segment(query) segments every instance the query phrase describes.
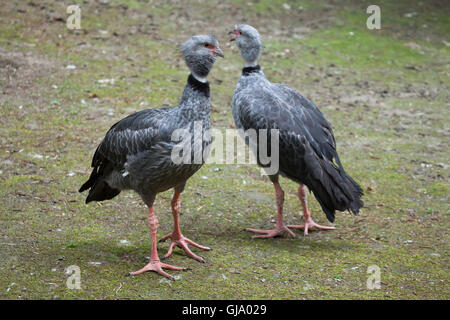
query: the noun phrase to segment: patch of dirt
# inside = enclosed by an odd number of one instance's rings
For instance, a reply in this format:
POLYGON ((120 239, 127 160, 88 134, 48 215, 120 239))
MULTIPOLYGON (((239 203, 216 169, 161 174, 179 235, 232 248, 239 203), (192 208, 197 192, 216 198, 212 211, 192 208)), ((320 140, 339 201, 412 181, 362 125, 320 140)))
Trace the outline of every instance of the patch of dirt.
POLYGON ((0 82, 1 86, 0 99, 0 104, 6 101, 10 102, 16 98, 17 98, 21 101, 26 98, 31 98, 33 92, 37 92, 36 81, 39 78, 47 76, 55 70, 55 65, 49 60, 39 56, 31 52, 13 52, 0 47, 0 82))
MULTIPOLYGON (((237 24, 246 23, 255 26, 264 36, 265 40, 282 40, 294 37, 300 39, 315 30, 325 28, 334 23, 335 14, 333 10, 335 6, 323 5, 306 9, 295 6, 288 10, 279 9, 263 13, 255 13, 247 9, 252 7, 252 1, 242 4, 230 2, 216 1, 207 1, 201 10, 198 6, 186 6, 183 1, 172 1, 173 8, 168 17, 164 17, 164 21, 169 21, 176 24, 178 32, 173 36, 178 36, 178 42, 183 40, 188 35, 206 32, 215 34, 221 41, 226 41, 227 37, 227 32, 237 24), (209 14, 211 9, 217 12, 213 15, 209 14), (220 20, 216 19, 219 14, 220 20)), ((162 24, 161 17, 155 16, 132 15, 139 22, 143 20, 152 26, 155 22, 158 26, 162 24)), ((137 32, 146 33, 145 30, 137 28, 137 32)))

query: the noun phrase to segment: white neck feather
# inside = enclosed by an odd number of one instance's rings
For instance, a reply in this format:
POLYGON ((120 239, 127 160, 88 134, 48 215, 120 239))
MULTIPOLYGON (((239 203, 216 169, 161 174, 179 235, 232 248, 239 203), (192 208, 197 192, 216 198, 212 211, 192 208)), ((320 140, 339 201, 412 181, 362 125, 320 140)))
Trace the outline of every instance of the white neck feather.
POLYGON ((197 75, 196 75, 193 71, 192 74, 196 80, 201 81, 199 82, 205 83, 207 82, 207 78, 205 77, 201 77, 197 75))
POLYGON ((246 61, 245 67, 254 67, 258 65, 256 59, 255 61, 249 62, 246 61))

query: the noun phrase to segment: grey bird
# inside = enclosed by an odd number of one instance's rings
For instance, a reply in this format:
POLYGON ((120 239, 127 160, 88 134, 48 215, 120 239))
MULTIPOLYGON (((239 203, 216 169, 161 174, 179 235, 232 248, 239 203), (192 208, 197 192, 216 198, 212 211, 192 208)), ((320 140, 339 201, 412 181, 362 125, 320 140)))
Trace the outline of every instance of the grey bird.
MULTIPOLYGON (((348 210, 357 215, 363 204, 361 198, 363 194, 362 189, 344 170, 337 153, 335 140, 331 126, 317 106, 294 90, 284 85, 268 81, 257 62, 261 54, 262 48, 261 37, 255 28, 245 24, 237 26, 230 32, 235 40, 245 64, 235 89, 232 101, 232 111, 237 129, 248 130, 277 129, 278 136, 279 167, 277 171, 268 175, 275 188, 277 209, 276 227, 270 230, 250 229, 245 230, 259 234, 254 238, 264 238, 275 237, 287 233, 294 237, 296 236, 289 228, 303 229, 306 236, 309 229, 314 228, 327 230, 335 227, 320 226, 313 221, 307 206, 305 185, 313 193, 330 222, 334 222, 336 210, 343 211, 348 210), (282 216, 283 211, 284 193, 279 183, 279 174, 299 183, 298 196, 302 205, 304 221, 304 225, 285 225, 282 216)), ((267 167, 267 163, 262 163, 259 157, 262 140, 271 149, 271 135, 264 138, 260 135, 255 140, 245 134, 246 141, 257 156, 258 164, 267 167)))
POLYGON ((89 189, 86 203, 111 199, 118 195, 122 190, 129 189, 136 191, 148 207, 148 221, 152 242, 151 261, 143 268, 129 275, 134 275, 149 271, 154 271, 172 280, 174 278, 162 269, 181 270, 186 269, 161 263, 157 251, 156 235, 159 224, 153 208, 155 197, 159 193, 174 187, 174 193, 171 204, 174 221, 174 231, 160 240, 172 239, 166 258, 170 256, 174 247, 179 246, 191 257, 204 263, 203 258, 195 254, 189 249, 188 244, 204 250, 210 249, 196 243, 182 235, 179 224, 180 196, 184 189, 187 181, 195 172, 199 170, 206 159, 202 157, 199 161, 192 161, 198 151, 207 150, 212 140, 203 134, 210 129, 210 88, 206 78, 218 56, 223 57, 218 41, 211 35, 200 35, 192 37, 181 45, 181 52, 187 65, 191 72, 177 106, 143 110, 130 115, 113 125, 95 151, 92 162, 93 170, 87 182, 81 186, 79 193, 89 189), (181 149, 180 155, 184 152, 182 161, 173 161, 179 145, 185 146, 187 140, 188 149, 181 149), (201 130, 197 138, 180 140, 180 136, 175 133, 179 130, 189 138, 195 135, 194 129, 201 130))

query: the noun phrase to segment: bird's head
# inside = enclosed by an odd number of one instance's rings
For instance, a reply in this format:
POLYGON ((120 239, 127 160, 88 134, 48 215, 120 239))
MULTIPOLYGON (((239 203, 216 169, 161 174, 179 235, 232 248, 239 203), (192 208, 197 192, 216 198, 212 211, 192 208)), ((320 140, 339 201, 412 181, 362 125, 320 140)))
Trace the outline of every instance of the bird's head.
POLYGON ((247 64, 255 64, 259 57, 261 53, 263 47, 261 42, 261 38, 259 32, 253 27, 249 25, 245 24, 239 24, 241 25, 236 25, 234 29, 229 32, 234 37, 229 41, 236 41, 237 46, 240 50, 242 58, 243 57, 247 64))
POLYGON ((216 60, 216 57, 224 57, 223 51, 219 48, 219 44, 213 35, 196 35, 191 38, 180 45, 182 54, 185 60, 187 65, 191 72, 197 76, 204 78, 207 76, 213 65, 216 60))

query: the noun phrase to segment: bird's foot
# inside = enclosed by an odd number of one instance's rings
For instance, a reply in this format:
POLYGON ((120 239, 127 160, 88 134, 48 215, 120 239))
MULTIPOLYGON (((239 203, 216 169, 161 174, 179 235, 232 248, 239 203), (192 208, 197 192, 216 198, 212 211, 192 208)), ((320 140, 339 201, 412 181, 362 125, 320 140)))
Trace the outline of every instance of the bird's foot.
POLYGON ((197 248, 204 250, 210 250, 210 248, 205 246, 200 245, 193 241, 187 238, 182 235, 174 235, 174 233, 170 233, 166 235, 158 242, 163 242, 170 238, 172 239, 168 252, 164 255, 163 259, 165 259, 169 257, 172 253, 175 246, 177 246, 183 249, 188 256, 200 262, 205 263, 205 261, 203 257, 197 255, 190 250, 189 245, 191 245, 197 248))
POLYGON ((185 270, 189 270, 186 268, 173 266, 168 264, 162 263, 158 260, 153 260, 148 263, 148 264, 138 271, 129 273, 130 276, 132 276, 140 274, 149 271, 153 271, 171 280, 174 280, 174 277, 163 270, 163 269, 176 270, 174 271, 185 270))
POLYGON ((262 234, 260 235, 256 235, 251 238, 271 238, 281 236, 285 233, 287 233, 291 236, 295 238, 296 237, 294 233, 290 230, 289 230, 287 226, 283 225, 281 226, 277 226, 273 229, 266 230, 260 229, 246 228, 245 230, 250 232, 262 234))
POLYGON ((304 231, 304 235, 308 235, 308 230, 312 228, 320 229, 321 230, 334 230, 335 228, 336 227, 327 226, 323 226, 318 224, 313 221, 311 217, 307 218, 306 217, 305 224, 303 225, 288 225, 288 228, 301 229, 305 230, 304 231))

